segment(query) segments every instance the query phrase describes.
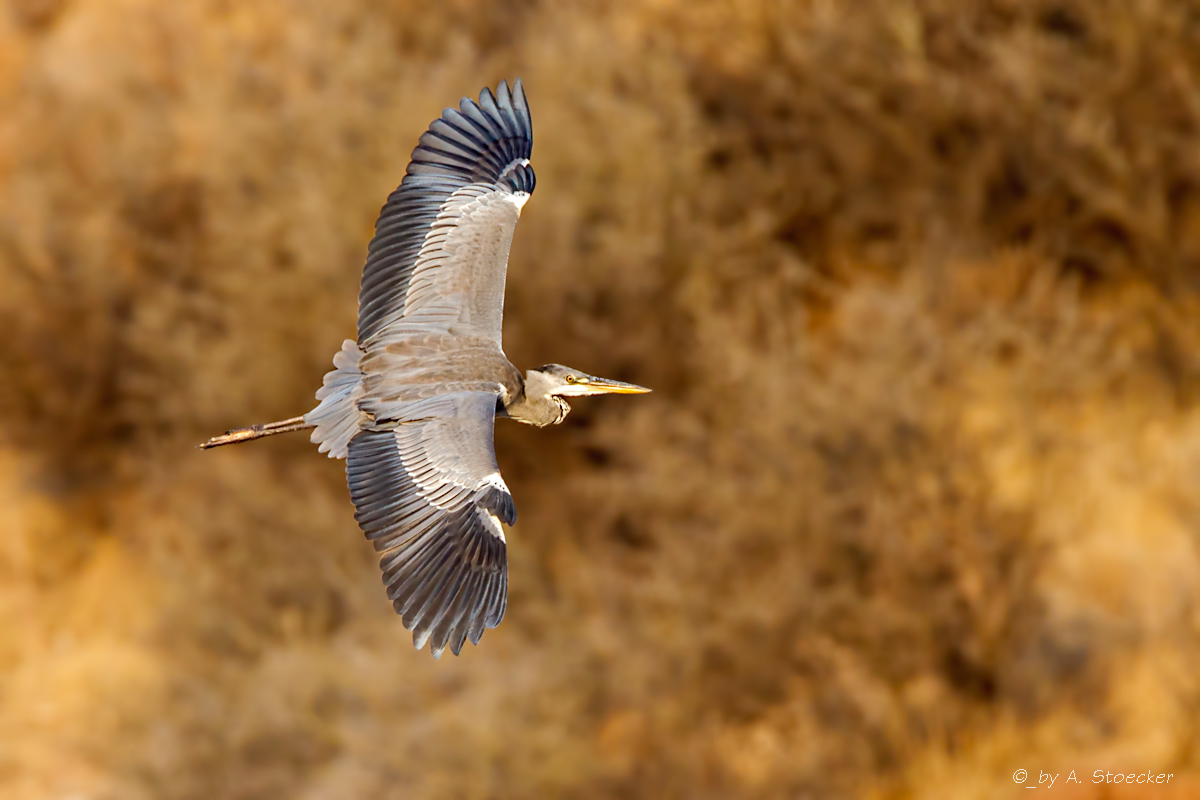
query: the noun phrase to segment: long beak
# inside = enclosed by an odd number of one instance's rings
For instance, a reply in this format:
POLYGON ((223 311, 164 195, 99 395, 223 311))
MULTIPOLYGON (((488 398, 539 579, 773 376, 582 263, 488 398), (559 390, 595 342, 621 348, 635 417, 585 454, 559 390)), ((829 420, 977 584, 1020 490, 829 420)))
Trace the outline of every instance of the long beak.
POLYGON ((586 383, 578 384, 585 389, 585 395, 614 394, 635 394, 650 393, 651 389, 633 384, 592 376, 586 383))

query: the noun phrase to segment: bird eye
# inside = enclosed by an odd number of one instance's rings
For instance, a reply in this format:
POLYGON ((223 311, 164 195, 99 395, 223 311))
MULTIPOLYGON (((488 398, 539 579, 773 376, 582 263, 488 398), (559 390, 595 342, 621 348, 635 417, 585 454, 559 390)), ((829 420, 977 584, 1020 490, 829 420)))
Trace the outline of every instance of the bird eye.
POLYGON ((567 375, 566 378, 566 382, 568 383, 572 383, 572 384, 576 382, 576 377, 573 375, 567 375))

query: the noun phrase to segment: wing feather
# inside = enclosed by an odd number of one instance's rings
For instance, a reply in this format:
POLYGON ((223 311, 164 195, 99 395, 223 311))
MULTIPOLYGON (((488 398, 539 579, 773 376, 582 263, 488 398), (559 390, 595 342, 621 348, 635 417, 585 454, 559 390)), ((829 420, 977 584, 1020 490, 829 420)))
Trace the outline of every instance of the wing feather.
MULTIPOLYGON (((524 89, 519 78, 511 88, 502 80, 495 95, 485 87, 477 102, 464 97, 457 108, 447 108, 420 138, 400 186, 391 194, 381 211, 362 276, 359 300, 358 343, 367 349, 382 332, 404 319, 411 298, 410 288, 420 256, 425 255, 424 267, 459 270, 468 284, 479 272, 500 272, 501 296, 495 297, 495 275, 483 279, 489 303, 500 302, 495 317, 502 313, 503 274, 511 241, 511 226, 505 225, 498 231, 476 230, 468 239, 492 238, 496 245, 474 253, 474 258, 454 258, 452 252, 429 252, 427 240, 438 226, 457 227, 473 220, 479 226, 495 226, 501 220, 443 215, 448 207, 460 205, 460 192, 472 196, 492 195, 513 197, 515 193, 532 194, 536 179, 528 161, 532 152, 533 127, 524 89)), ((461 291, 435 314, 427 314, 422 323, 444 326, 462 321, 460 312, 473 304, 461 291)))
POLYGON ((481 580, 479 574, 472 574, 467 584, 462 591, 456 611, 456 618, 453 628, 448 634, 448 645, 453 655, 459 655, 469 632, 469 626, 472 621, 471 616, 481 580))
POLYGON ((363 430, 348 443, 347 478, 358 521, 364 532, 382 551, 380 566, 387 593, 418 648, 428 643, 436 658, 448 647, 457 655, 466 639, 477 644, 485 628, 495 627, 503 618, 506 601, 506 546, 500 520, 513 524, 516 515, 510 492, 500 478, 492 441, 497 394, 479 391, 441 395, 407 404, 394 413, 395 419, 376 420, 377 430, 363 430))

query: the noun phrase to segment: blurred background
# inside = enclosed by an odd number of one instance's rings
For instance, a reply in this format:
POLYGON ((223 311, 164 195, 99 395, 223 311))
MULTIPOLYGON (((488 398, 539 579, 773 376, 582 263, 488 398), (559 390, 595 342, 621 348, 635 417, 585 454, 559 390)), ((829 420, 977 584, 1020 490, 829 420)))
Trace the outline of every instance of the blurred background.
POLYGON ((1013 771, 1058 773, 1057 798, 1196 798, 1200 792, 1200 7, 1190 0, 608 0, 600 1, 0 0, 0 796, 17 800, 441 798, 1011 798, 1025 793, 1013 771), (426 124, 460 96, 521 75, 535 116, 538 191, 517 232, 509 274, 505 350, 523 368, 554 361, 655 388, 648 397, 580 401, 560 428, 497 425, 498 456, 521 515, 510 539, 511 595, 506 621, 458 659, 417 652, 384 597, 373 551, 354 524, 341 462, 326 460, 300 435, 204 453, 193 445, 231 427, 304 414, 342 339, 353 336, 358 277, 376 214, 426 124), (1095 771, 1174 773, 1170 786, 1093 786, 1095 771))

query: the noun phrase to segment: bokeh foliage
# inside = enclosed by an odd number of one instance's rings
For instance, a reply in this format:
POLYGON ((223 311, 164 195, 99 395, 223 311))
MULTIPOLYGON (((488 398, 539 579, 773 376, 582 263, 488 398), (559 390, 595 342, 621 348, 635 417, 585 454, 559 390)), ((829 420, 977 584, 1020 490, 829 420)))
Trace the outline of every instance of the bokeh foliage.
POLYGON ((586 2, 6 0, 0 16, 0 795, 13 798, 670 797, 1009 797, 1015 768, 1176 772, 1168 797, 1196 796, 1200 698, 1200 410, 1200 7, 1189 0, 677 0, 586 2), (510 537, 511 595, 507 620, 457 660, 415 653, 381 591, 373 554, 354 526, 341 469, 298 438, 201 453, 192 444, 232 426, 302 414, 341 340, 353 334, 358 272, 375 215, 425 124, 459 95, 519 74, 529 86, 539 187, 520 224, 509 274, 505 350, 523 367, 554 361, 656 388, 647 398, 580 401, 564 426, 540 431, 498 425, 499 457, 522 517, 510 537))

